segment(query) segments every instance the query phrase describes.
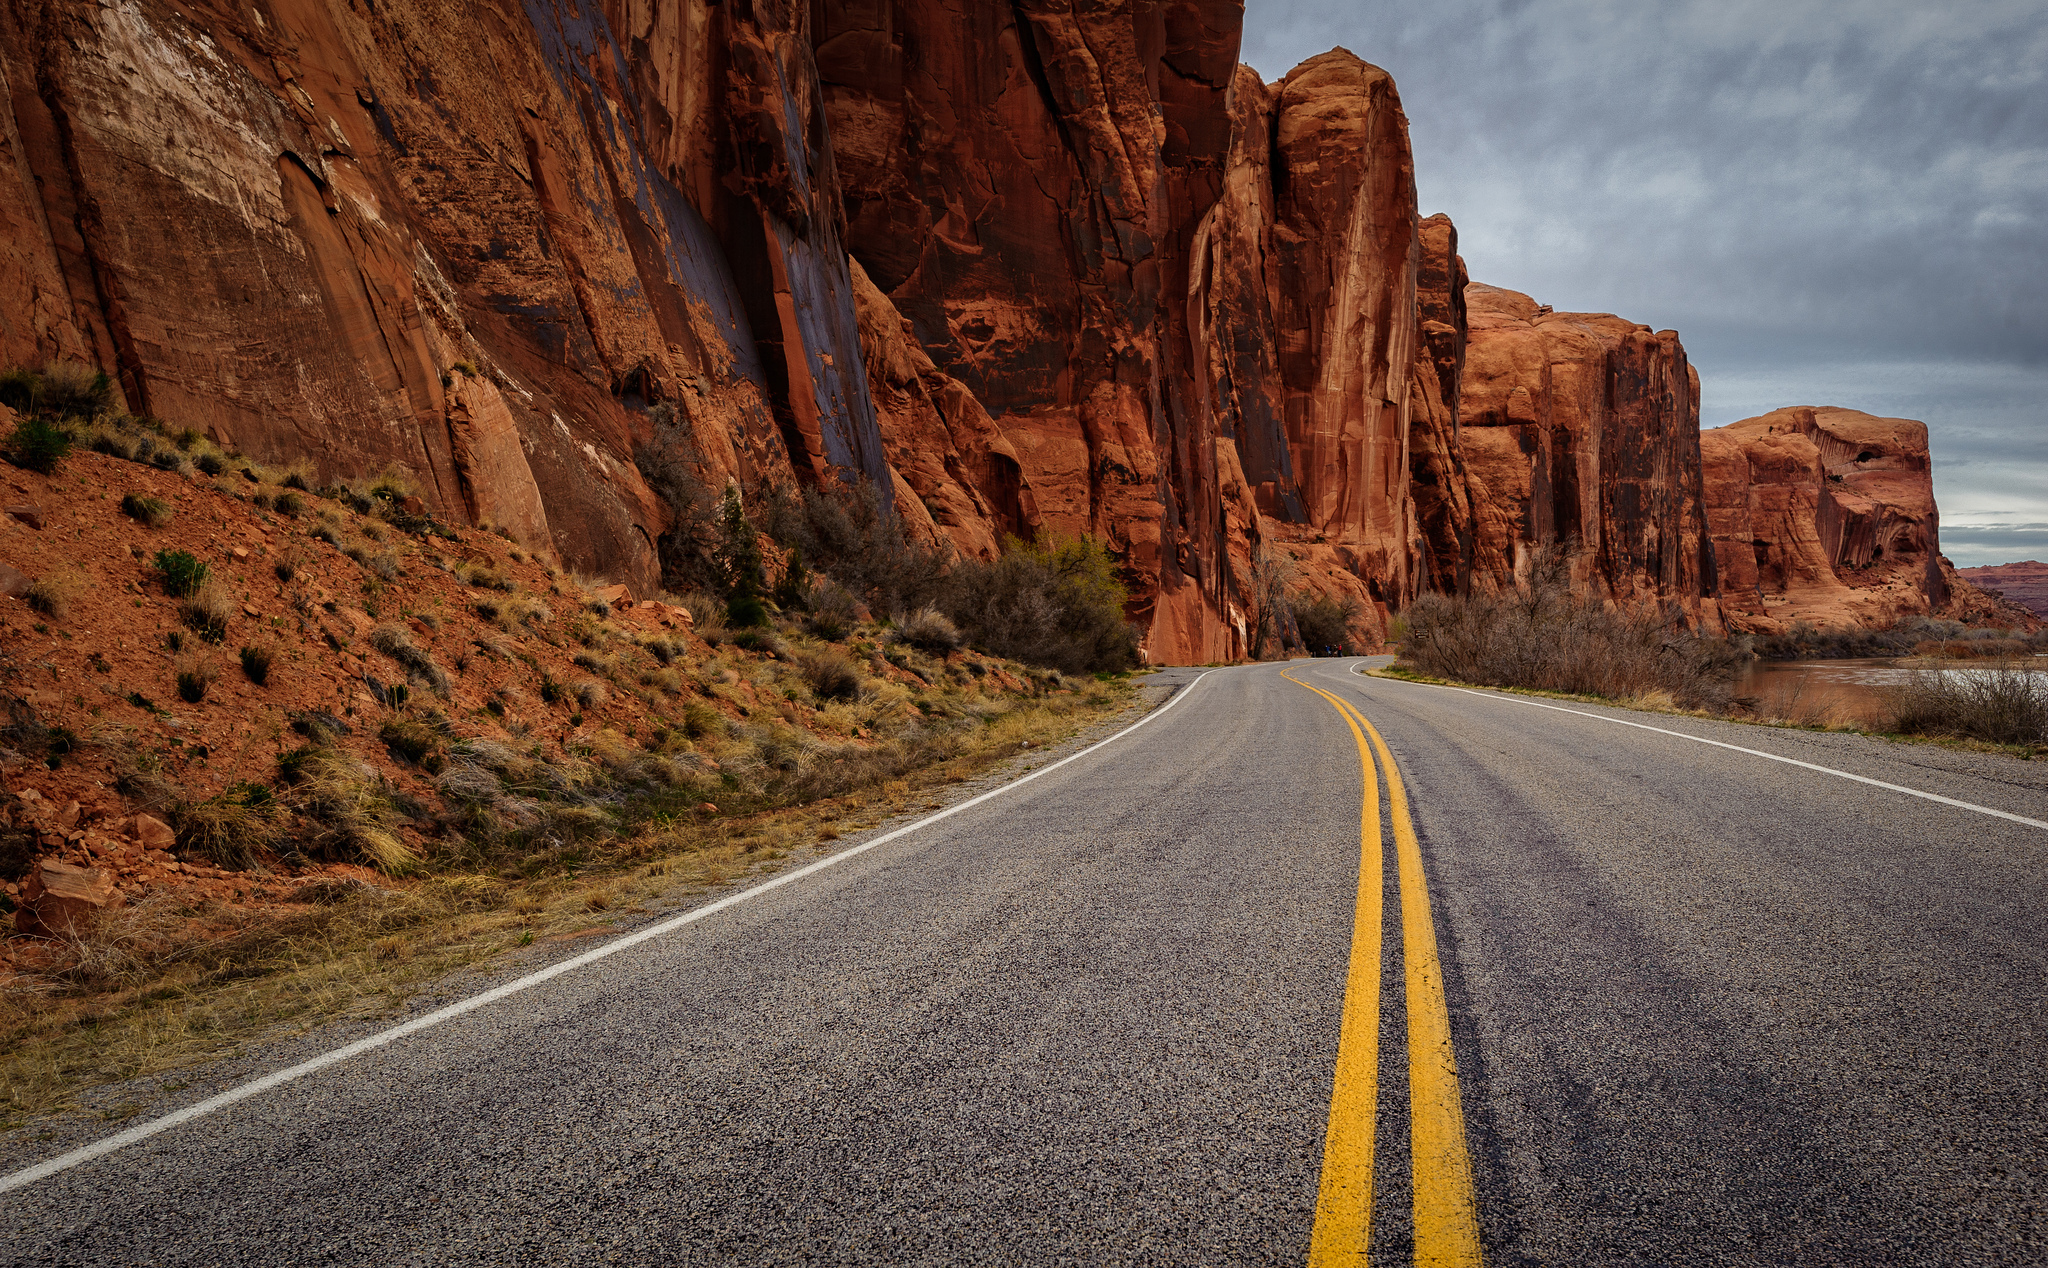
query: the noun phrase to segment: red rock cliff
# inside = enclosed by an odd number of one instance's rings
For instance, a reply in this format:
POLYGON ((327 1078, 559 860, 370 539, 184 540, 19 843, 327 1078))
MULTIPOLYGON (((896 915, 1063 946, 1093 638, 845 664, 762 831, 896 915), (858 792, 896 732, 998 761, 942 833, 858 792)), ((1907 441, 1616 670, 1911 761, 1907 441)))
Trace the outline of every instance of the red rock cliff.
POLYGON ((1569 551, 1574 579, 1587 590, 1620 600, 1673 599, 1711 620, 1717 576, 1702 503, 1698 379, 1677 336, 1606 314, 1558 313, 1520 293, 1474 284, 1464 294, 1470 317, 1459 384, 1458 430, 1473 506, 1473 572, 1476 584, 1504 585, 1522 572, 1533 545, 1555 542, 1569 551))
POLYGON ((1707 509, 1719 567, 1723 611, 1731 626, 1757 632, 1779 632, 1798 620, 1820 627, 1888 624, 1902 616, 1937 612, 1950 604, 1952 587, 1942 567, 1926 425, 1831 407, 1791 407, 1702 433, 1707 509))
POLYGON ((274 462, 311 460, 324 478, 407 468, 440 515, 503 527, 579 567, 654 588, 669 514, 635 468, 658 402, 677 411, 690 460, 714 483, 875 479, 918 533, 985 557, 1009 534, 1091 532, 1119 554, 1153 658, 1198 661, 1242 656, 1258 593, 1281 584, 1358 598, 1368 639, 1420 589, 1505 584, 1526 544, 1558 538, 1573 546, 1585 581, 1619 597, 1710 594, 1692 431, 1698 397, 1676 338, 1611 318, 1551 314, 1520 297, 1475 287, 1468 332, 1464 274, 1449 221, 1418 217, 1405 115, 1388 74, 1338 49, 1269 84, 1238 63, 1239 0, 968 5, 946 0, 489 0, 485 3, 0 0, 0 363, 71 357, 116 369, 127 404, 274 462))
POLYGON ((887 478, 865 379, 804 6, 691 3, 358 5, 282 0, 261 6, 15 0, 0 6, 0 65, 8 107, 0 163, 0 360, 76 357, 115 369, 130 408, 194 427, 267 461, 312 460, 327 478, 405 467, 444 516, 505 523, 579 567, 656 584, 653 543, 666 514, 634 470, 649 401, 672 400, 690 421, 712 472, 756 481, 837 467, 887 478))

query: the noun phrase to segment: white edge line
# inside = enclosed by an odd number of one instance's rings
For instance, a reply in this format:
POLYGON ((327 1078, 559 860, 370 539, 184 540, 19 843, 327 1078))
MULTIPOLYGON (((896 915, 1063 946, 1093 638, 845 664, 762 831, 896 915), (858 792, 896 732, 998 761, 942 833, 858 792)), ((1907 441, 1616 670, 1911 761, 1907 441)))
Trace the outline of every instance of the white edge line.
MULTIPOLYGON (((1545 703, 1508 694, 1476 690, 1433 683, 1409 683, 1413 685, 1441 688, 1493 700, 1547 709, 1676 737, 1819 772, 1884 789, 2046 830, 2047 822, 1840 770, 1771 753, 1631 721, 1545 703)), ((1354 669, 1353 673, 1362 675, 1362 671, 1354 669)))
POLYGON ((369 1051, 387 1045, 513 995, 838 864, 1019 787, 1125 737, 1179 704, 1210 671, 1204 671, 1161 705, 1130 726, 1078 752, 941 811, 763 883, 607 943, 595 949, 295 1065, 232 1088, 187 1107, 0 1178, 0 1193, 21 1188, 369 1051))

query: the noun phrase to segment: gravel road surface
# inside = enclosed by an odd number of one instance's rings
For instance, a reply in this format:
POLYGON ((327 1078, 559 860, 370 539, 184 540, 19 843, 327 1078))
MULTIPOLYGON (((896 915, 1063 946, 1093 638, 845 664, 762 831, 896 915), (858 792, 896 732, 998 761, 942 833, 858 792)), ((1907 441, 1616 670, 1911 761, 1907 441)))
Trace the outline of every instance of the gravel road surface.
MULTIPOLYGON (((1298 1264, 1309 1251, 1359 878, 1360 758, 1332 705, 1265 665, 1216 671, 1146 727, 1009 793, 526 991, 0 1195, 0 1262, 32 1264, 827 1263, 1298 1264)), ((1569 714, 1502 697, 1357 676, 1354 661, 1313 661, 1291 672, 1355 704, 1384 733, 1406 780, 1431 891, 1486 1259, 1493 1264, 2018 1264, 2048 1262, 2048 831, 1613 722, 1618 717, 1792 757, 2034 818, 2048 818, 2048 764, 1575 705, 1569 714)), ((1412 1258, 1400 896, 1388 847, 1371 1258, 1388 1265, 1412 1258)), ((318 1037, 195 1080, 184 1102, 319 1051, 318 1037)), ((24 1168, 75 1142, 25 1146, 15 1137, 7 1165, 24 1168)), ((1170 670, 1147 683, 1182 689, 1202 671, 1170 670)))

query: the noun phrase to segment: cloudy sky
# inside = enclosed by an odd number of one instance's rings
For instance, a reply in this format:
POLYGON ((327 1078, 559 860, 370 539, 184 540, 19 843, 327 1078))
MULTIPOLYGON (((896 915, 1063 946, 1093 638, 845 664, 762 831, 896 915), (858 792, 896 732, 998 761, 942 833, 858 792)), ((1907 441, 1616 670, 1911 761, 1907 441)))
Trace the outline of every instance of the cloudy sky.
POLYGON ((1615 312, 1681 334, 1703 382, 1703 426, 1717 426, 1788 404, 1830 404, 1929 423, 1945 552, 1961 566, 2048 556, 2048 13, 2038 0, 1949 0, 1948 4, 1794 0, 1248 0, 1243 58, 1270 79, 1337 43, 1394 73, 1410 123, 1423 213, 1450 213, 1474 279, 1527 292, 1560 309, 1615 312))

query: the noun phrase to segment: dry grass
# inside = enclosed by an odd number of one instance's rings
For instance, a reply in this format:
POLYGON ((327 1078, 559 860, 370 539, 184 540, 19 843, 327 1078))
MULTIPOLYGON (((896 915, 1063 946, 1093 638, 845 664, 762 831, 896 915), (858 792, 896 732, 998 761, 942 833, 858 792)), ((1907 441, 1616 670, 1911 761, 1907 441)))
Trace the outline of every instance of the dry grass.
POLYGON ((1906 682, 1883 692, 1890 715, 1890 728, 1900 733, 1975 740, 2001 745, 2030 746, 2048 745, 2048 675, 2008 664, 1964 670, 1919 669, 1912 672, 1906 682))
MULTIPOLYGON (((305 906, 275 921, 216 906, 179 907, 166 897, 129 906, 82 938, 55 948, 43 970, 0 987, 0 1127, 71 1107, 84 1089, 123 1080, 158 1077, 249 1043, 301 1032, 334 1017, 389 1017, 415 992, 462 969, 487 968, 524 947, 587 931, 613 913, 688 902, 707 890, 779 869, 795 853, 927 802, 932 793, 982 773, 1001 760, 1057 742, 1127 701, 1129 686, 1115 682, 1022 705, 967 732, 967 741, 941 760, 823 801, 724 819, 661 815, 647 820, 610 855, 527 877, 450 874, 387 888, 325 881, 294 894, 305 906)), ((292 807, 339 840, 377 832, 379 795, 370 774, 344 756, 313 751, 293 764, 292 807)), ((601 739, 592 749, 593 762, 629 764, 672 759, 601 739)), ((470 746, 453 751, 447 779, 460 766, 499 761, 520 777, 517 755, 470 746)))

